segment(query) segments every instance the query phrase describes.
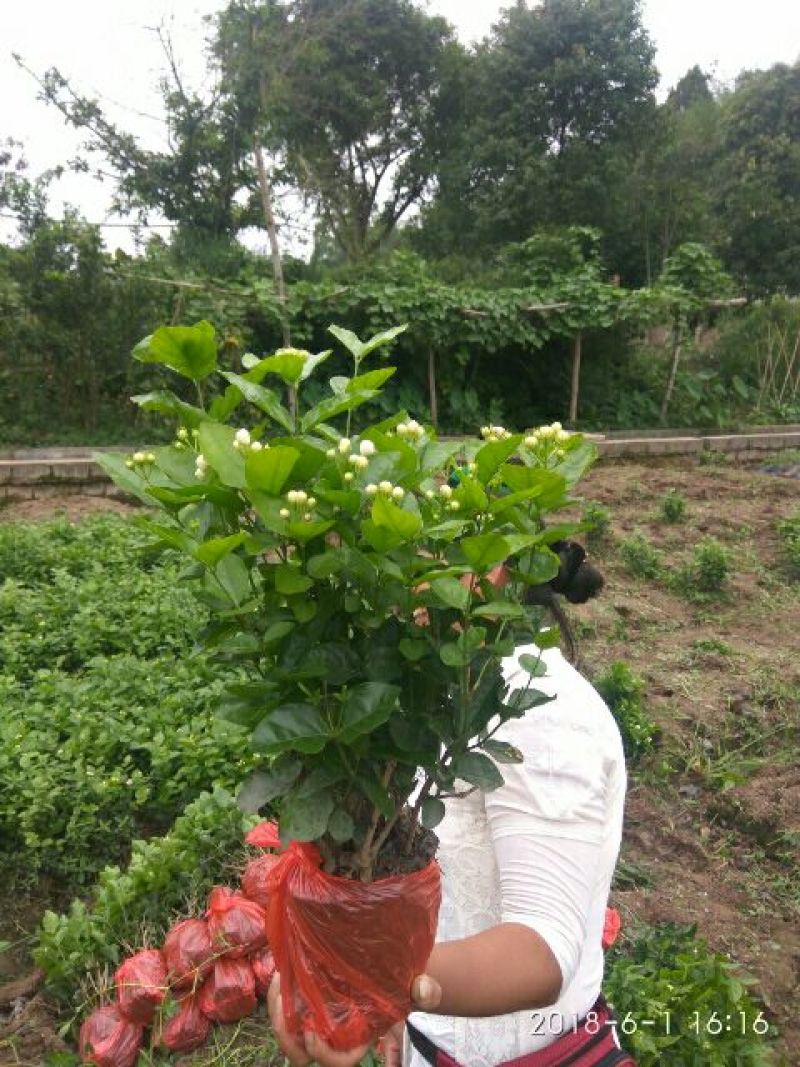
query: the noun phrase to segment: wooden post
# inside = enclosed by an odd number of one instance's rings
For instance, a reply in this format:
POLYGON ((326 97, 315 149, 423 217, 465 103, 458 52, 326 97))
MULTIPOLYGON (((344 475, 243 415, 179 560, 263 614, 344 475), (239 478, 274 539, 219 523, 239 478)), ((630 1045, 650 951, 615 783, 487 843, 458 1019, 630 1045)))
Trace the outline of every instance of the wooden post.
POLYGON ((431 419, 434 429, 438 429, 438 409, 436 379, 435 355, 433 349, 429 349, 428 364, 428 373, 429 399, 431 419))
POLYGON ((569 422, 573 427, 577 419, 582 349, 582 335, 579 331, 574 338, 572 369, 571 392, 569 414, 569 422))
POLYGON ((682 342, 682 332, 679 323, 676 322, 673 336, 674 340, 672 362, 669 378, 660 411, 660 420, 663 425, 666 421, 667 411, 674 387, 681 354, 682 342))

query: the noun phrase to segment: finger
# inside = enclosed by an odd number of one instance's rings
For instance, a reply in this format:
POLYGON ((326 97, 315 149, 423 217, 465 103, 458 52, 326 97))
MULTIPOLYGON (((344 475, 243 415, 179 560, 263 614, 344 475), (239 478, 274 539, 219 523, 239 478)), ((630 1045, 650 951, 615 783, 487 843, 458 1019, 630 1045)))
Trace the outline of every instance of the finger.
POLYGON ((311 1060, 303 1045, 294 1038, 288 1031, 284 1017, 280 992, 280 979, 277 973, 268 990, 267 1004, 272 1028, 276 1039, 281 1048, 294 1067, 305 1067, 311 1060))
POLYGON ((393 1036, 388 1035, 383 1039, 382 1048, 379 1052, 382 1056, 384 1061, 385 1067, 401 1067, 402 1061, 402 1042, 393 1036))
POLYGON ((426 1011, 433 1011, 440 1005, 442 998, 442 989, 438 982, 429 975, 420 975, 414 981, 412 987, 412 1000, 419 1009, 426 1011))
POLYGON ((309 1056, 322 1067, 353 1067, 361 1061, 370 1047, 367 1043, 348 1050, 342 1051, 332 1049, 322 1038, 308 1031, 304 1036, 305 1049, 309 1056))

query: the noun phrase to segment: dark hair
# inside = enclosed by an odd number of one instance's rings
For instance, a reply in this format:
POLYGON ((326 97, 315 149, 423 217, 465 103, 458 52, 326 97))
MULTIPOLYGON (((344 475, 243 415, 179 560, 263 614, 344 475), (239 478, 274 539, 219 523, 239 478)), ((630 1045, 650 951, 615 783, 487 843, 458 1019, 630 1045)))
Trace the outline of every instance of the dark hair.
POLYGON ((553 616, 559 627, 569 660, 574 663, 577 658, 577 649, 572 631, 558 598, 561 594, 572 604, 582 604, 600 593, 605 583, 602 573, 588 561, 586 550, 579 543, 569 540, 559 540, 549 546, 560 557, 560 567, 557 575, 548 582, 530 587, 526 599, 529 604, 536 604, 546 607, 553 616))

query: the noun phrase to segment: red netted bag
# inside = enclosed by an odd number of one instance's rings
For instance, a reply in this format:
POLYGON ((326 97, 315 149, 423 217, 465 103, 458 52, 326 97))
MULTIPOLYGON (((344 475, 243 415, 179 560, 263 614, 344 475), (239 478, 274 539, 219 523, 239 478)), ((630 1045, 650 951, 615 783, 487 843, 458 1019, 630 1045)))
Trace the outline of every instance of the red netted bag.
POLYGON ((178 990, 197 986, 211 969, 215 955, 208 924, 205 919, 191 918, 178 923, 167 933, 162 949, 170 984, 178 990))
POLYGON ((264 909, 258 904, 239 893, 224 887, 215 887, 210 894, 207 913, 209 931, 216 954, 232 958, 239 958, 245 956, 266 945, 266 915, 264 909))
POLYGON ((157 1006, 161 1004, 165 997, 168 989, 166 964, 160 950, 143 950, 125 960, 115 973, 114 978, 120 1010, 128 1020, 146 1026, 151 1023, 157 1006))
POLYGON ((410 875, 388 877, 369 884, 321 872, 319 852, 314 846, 293 842, 273 869, 269 878, 268 938, 280 976, 283 1011, 289 1031, 299 1039, 304 1032, 315 1032, 335 1049, 346 1050, 377 1038, 412 1011, 410 993, 413 979, 425 971, 434 943, 441 892, 440 870, 435 862, 410 875))
POLYGON ((268 849, 276 849, 280 847, 280 836, 278 827, 275 822, 266 821, 259 824, 248 832, 245 836, 245 843, 257 847, 268 849))
POLYGON ((198 995, 190 994, 181 999, 178 1011, 165 1024, 161 1032, 161 1043, 171 1052, 188 1052, 198 1048, 205 1043, 208 1038, 212 1025, 211 1019, 202 1013, 198 995))
POLYGON ((273 955, 267 948, 254 954, 250 959, 255 981, 255 991, 258 996, 266 997, 272 980, 276 972, 276 967, 273 955))
POLYGON ((261 907, 266 909, 269 899, 267 884, 269 875, 272 869, 279 861, 279 857, 271 854, 264 854, 249 862, 244 871, 241 882, 243 894, 249 899, 258 903, 261 907))
POLYGON ((97 1008, 84 1022, 80 1030, 79 1045, 82 1060, 86 1063, 92 1063, 100 1067, 132 1067, 136 1063, 143 1038, 143 1027, 125 1018, 117 1004, 97 1008))
POLYGON ((248 960, 233 958, 225 958, 217 961, 210 975, 205 982, 198 995, 199 1008, 208 1018, 221 1023, 235 1022, 252 1013, 257 1005, 253 970, 248 960))
POLYGON ((606 908, 602 938, 602 948, 605 950, 609 949, 616 941, 621 930, 621 918, 619 912, 614 908, 606 908))

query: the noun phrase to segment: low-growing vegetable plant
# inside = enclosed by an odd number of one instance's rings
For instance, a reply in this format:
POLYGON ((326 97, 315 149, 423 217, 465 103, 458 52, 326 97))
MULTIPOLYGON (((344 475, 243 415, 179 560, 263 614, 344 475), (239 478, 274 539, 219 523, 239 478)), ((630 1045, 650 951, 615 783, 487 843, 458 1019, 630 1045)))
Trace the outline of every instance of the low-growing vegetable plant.
POLYGON ((664 568, 661 554, 647 539, 641 532, 636 532, 620 543, 620 554, 627 571, 636 577, 648 579, 655 579, 661 576, 664 568))
POLYGON ((653 749, 658 729, 647 714, 644 704, 645 681, 624 661, 615 661, 595 681, 596 687, 607 703, 618 724, 626 757, 634 761, 653 749))
POLYGON ((609 535, 611 526, 611 512, 603 505, 594 501, 588 501, 583 507, 580 520, 587 530, 587 537, 592 543, 596 544, 606 541, 609 535))
POLYGON ((544 670, 539 654, 522 657, 530 684, 511 694, 503 678, 500 661, 522 643, 545 647, 558 641, 555 630, 542 631, 539 610, 526 606, 526 589, 554 577, 560 564, 548 545, 576 527, 567 523, 548 530, 546 517, 570 503, 569 491, 595 457, 594 445, 553 425, 525 435, 486 425, 479 443, 444 443, 403 411, 353 432, 353 411, 378 397, 395 368, 363 369, 369 358, 392 342, 404 328, 394 328, 363 342, 347 329, 330 328, 352 357, 352 375, 331 378, 326 396, 308 407, 304 388, 331 354, 287 349, 266 358, 244 357, 244 374, 219 370, 214 329, 204 321, 193 327, 162 327, 135 348, 137 359, 164 365, 195 384, 196 405, 164 390, 136 398, 143 409, 159 411, 178 422, 174 444, 127 458, 105 454, 97 458, 121 487, 160 510, 160 519, 141 521, 161 545, 184 554, 211 619, 200 640, 207 653, 230 662, 233 680, 221 713, 250 731, 253 748, 274 762, 251 777, 239 799, 252 812, 274 800, 279 806, 282 837, 318 843, 327 870, 372 880, 384 845, 398 854, 413 847, 418 822, 433 829, 444 813, 443 800, 465 786, 490 790, 503 783, 499 763, 519 760, 519 753, 496 736, 501 723, 549 700, 530 683, 544 670), (208 378, 221 375, 228 388, 205 408, 208 378), (501 589, 489 582, 489 573, 505 563, 509 580, 501 589), (289 402, 263 382, 277 379, 289 402), (411 807, 419 768, 424 778, 411 807))
POLYGON ((705 537, 695 546, 691 562, 679 576, 679 586, 688 594, 715 594, 721 592, 727 582, 732 566, 729 550, 714 537, 705 537))
POLYGON ((670 523, 678 523, 683 522, 686 516, 686 503, 685 499, 677 489, 671 488, 662 499, 660 507, 660 515, 663 520, 670 523))
POLYGON ((800 512, 798 514, 787 518, 778 524, 778 531, 783 543, 784 553, 792 576, 800 579, 800 512))

